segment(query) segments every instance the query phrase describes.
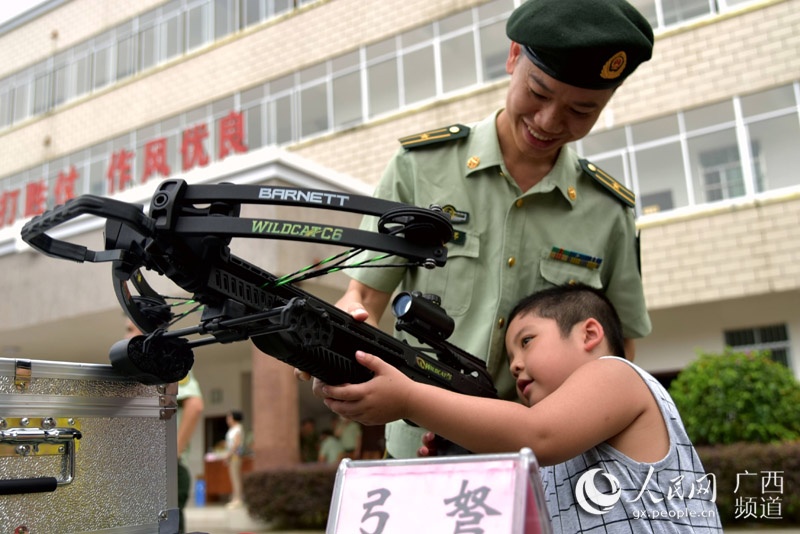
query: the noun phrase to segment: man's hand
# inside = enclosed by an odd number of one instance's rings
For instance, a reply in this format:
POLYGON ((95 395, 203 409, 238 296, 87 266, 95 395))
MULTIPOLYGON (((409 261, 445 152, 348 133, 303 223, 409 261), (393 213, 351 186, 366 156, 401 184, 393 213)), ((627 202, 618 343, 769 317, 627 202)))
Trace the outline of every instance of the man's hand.
POLYGON ((422 447, 421 445, 416 454, 420 457, 438 456, 438 450, 437 445, 441 438, 432 432, 426 432, 422 437, 422 447))

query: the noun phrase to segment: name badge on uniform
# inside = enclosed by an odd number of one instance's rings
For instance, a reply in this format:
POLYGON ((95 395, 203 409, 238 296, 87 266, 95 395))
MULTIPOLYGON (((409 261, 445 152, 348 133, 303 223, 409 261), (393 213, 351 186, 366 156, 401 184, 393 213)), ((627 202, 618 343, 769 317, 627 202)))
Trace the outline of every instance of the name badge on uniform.
POLYGON ((550 254, 550 258, 557 261, 561 261, 588 268, 589 269, 594 270, 598 269, 604 259, 587 255, 557 247, 552 247, 550 254))

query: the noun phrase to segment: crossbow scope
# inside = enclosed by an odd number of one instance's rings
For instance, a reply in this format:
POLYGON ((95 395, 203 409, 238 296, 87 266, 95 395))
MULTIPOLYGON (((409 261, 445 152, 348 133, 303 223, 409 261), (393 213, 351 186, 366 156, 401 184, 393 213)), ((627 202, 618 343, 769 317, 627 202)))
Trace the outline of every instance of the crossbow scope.
POLYGON ((144 334, 115 343, 109 356, 113 367, 145 384, 169 383, 182 379, 194 365, 193 349, 204 345, 249 340, 263 352, 330 384, 357 383, 371 379, 372 373, 354 360, 356 349, 375 354, 415 380, 470 395, 493 397, 498 396, 483 362, 445 340, 453 331, 452 321, 431 296, 414 293, 400 294, 393 303, 398 329, 407 331, 423 345, 416 348, 354 318, 336 307, 300 289, 295 282, 346 268, 380 266, 355 259, 361 251, 370 250, 404 258, 411 268, 438 268, 445 265, 447 257, 446 243, 454 236, 450 220, 438 207, 422 208, 370 197, 321 190, 253 185, 213 184, 190 185, 179 179, 162 181, 152 197, 147 215, 143 206, 92 195, 79 196, 30 220, 21 230, 23 241, 48 256, 79 262, 112 262, 112 282, 121 307, 144 334), (353 247, 339 255, 281 278, 233 255, 228 247, 233 238, 285 239, 353 247), (378 232, 293 221, 240 218, 241 204, 272 204, 352 212, 378 217, 378 232), (96 250, 50 237, 49 230, 84 214, 105 218, 104 250, 96 250), (201 314, 197 326, 178 327, 176 323, 190 312, 177 315, 167 297, 156 292, 143 276, 146 270, 168 278, 192 297, 186 300, 201 314))

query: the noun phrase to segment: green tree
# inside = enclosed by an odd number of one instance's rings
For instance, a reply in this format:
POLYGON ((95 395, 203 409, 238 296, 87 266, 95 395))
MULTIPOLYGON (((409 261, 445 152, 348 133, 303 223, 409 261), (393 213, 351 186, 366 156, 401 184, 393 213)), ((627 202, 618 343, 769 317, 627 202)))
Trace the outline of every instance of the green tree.
POLYGON ((729 444, 736 442, 752 442, 765 443, 797 440, 800 436, 800 385, 788 368, 772 360, 768 351, 737 352, 728 348, 721 354, 700 354, 698 359, 685 368, 671 384, 670 392, 679 410, 688 434, 695 445, 729 444))

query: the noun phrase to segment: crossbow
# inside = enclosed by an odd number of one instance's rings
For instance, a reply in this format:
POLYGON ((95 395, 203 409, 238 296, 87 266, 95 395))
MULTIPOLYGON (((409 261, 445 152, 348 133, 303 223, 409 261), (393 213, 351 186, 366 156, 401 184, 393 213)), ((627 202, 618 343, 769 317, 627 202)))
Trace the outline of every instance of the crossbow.
POLYGON ((115 343, 110 350, 111 364, 121 372, 145 384, 169 383, 184 378, 194 363, 193 348, 214 343, 229 343, 248 339, 263 352, 330 384, 359 383, 370 379, 373 373, 355 361, 355 350, 373 353, 417 381, 476 396, 496 397, 496 390, 482 361, 445 340, 453 331, 453 323, 433 296, 402 292, 393 301, 397 329, 407 331, 423 345, 416 347, 391 336, 299 288, 297 282, 346 268, 378 267, 378 260, 393 256, 404 258, 406 267, 431 269, 443 266, 448 258, 445 243, 454 236, 450 220, 438 207, 423 208, 360 195, 304 188, 225 184, 188 184, 182 179, 164 180, 153 194, 147 215, 143 205, 92 195, 78 196, 28 221, 20 235, 33 248, 49 256, 79 262, 111 262, 115 295, 126 314, 144 334, 115 343), (348 246, 352 249, 280 278, 232 254, 229 246, 233 237, 283 239, 348 246), (378 217, 378 232, 285 220, 241 218, 241 204, 269 204, 345 211, 378 217), (104 250, 95 250, 51 237, 47 232, 83 214, 105 218, 104 250), (166 277, 190 295, 190 312, 174 314, 170 296, 160 295, 144 277, 145 270, 166 277), (195 310, 201 315, 197 326, 181 327, 177 321, 195 310), (366 250, 381 252, 376 258, 358 261, 358 254, 366 250))

